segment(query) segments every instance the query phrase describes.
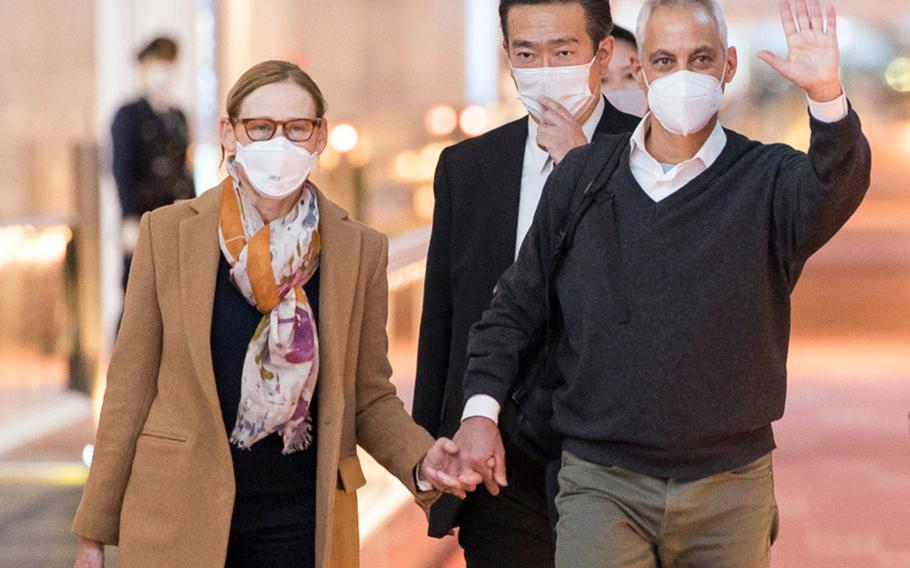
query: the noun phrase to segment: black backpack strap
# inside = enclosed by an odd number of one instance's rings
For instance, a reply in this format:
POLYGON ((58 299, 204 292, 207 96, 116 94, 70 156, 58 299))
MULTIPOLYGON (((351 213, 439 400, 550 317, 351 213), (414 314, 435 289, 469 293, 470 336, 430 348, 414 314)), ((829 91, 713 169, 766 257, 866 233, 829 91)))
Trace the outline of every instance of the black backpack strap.
MULTIPOLYGON (((602 192, 619 165, 624 151, 629 151, 628 136, 600 139, 593 144, 572 197, 572 203, 564 219, 555 219, 556 223, 565 221, 555 238, 545 276, 545 288, 547 319, 541 340, 528 354, 527 368, 511 395, 512 404, 504 404, 500 425, 503 432, 508 432, 513 443, 522 448, 529 456, 543 464, 557 458, 561 453, 562 439, 550 426, 553 409, 552 401, 553 393, 563 383, 556 369, 552 353, 557 335, 556 325, 559 321, 554 282, 559 263, 571 246, 578 225, 598 195, 602 192)), ((559 463, 557 460, 553 469, 554 475, 559 463)))
MULTIPOLYGON (((609 180, 618 168, 621 161, 623 149, 629 149, 628 138, 624 135, 613 142, 612 147, 604 144, 595 144, 586 162, 572 201, 567 220, 557 235, 552 253, 546 282, 548 291, 552 288, 553 280, 561 260, 574 243, 574 237, 578 226, 598 194, 606 189, 609 180)), ((613 197, 611 193, 607 198, 611 201, 611 210, 613 197)))
MULTIPOLYGON (((555 290, 555 276, 561 261, 572 245, 577 227, 599 194, 603 191, 620 164, 623 151, 629 151, 628 137, 624 136, 615 140, 611 147, 605 144, 595 144, 585 164, 575 192, 566 222, 557 235, 547 271, 545 285, 548 318, 544 329, 543 350, 544 384, 551 383, 557 374, 552 372, 550 367, 553 363, 553 358, 550 353, 553 338, 554 308, 557 304, 555 290)), ((621 273, 613 271, 622 269, 621 260, 617 252, 619 247, 615 227, 612 223, 608 242, 610 259, 609 269, 618 279, 623 280, 621 273)), ((627 322, 629 318, 626 296, 624 291, 617 303, 615 318, 620 323, 627 322)), ((611 201, 611 219, 613 195, 609 194, 607 198, 611 201)))

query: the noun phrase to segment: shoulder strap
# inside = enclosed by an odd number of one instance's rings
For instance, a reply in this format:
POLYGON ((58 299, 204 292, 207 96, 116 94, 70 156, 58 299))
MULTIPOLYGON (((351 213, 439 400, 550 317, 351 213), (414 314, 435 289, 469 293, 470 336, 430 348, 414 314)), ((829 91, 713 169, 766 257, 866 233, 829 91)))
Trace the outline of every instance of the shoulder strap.
POLYGON ((554 335, 554 308, 556 304, 554 279, 559 265, 565 254, 572 246, 576 229, 582 219, 594 201, 595 196, 605 189, 610 179, 618 168, 624 148, 628 148, 628 137, 624 136, 612 141, 612 145, 601 143, 594 144, 591 153, 586 161, 576 189, 566 222, 558 234, 555 242, 545 280, 545 290, 547 306, 547 321, 544 329, 543 346, 543 376, 538 378, 540 384, 552 389, 558 374, 552 371, 553 359, 550 352, 554 335))
POLYGON ((622 136, 611 145, 603 144, 594 144, 590 155, 585 163, 583 171, 576 189, 566 222, 558 234, 551 257, 546 287, 550 288, 558 266, 566 251, 570 249, 573 243, 576 230, 580 222, 592 204, 596 195, 606 188, 609 180, 618 168, 622 155, 623 148, 628 148, 627 137, 622 136))

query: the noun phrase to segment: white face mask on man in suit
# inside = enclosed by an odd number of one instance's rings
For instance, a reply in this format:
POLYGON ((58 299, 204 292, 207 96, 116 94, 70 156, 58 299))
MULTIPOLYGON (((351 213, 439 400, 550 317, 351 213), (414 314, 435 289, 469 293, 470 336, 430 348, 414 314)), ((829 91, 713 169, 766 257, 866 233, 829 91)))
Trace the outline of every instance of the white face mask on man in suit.
POLYGON ((573 117, 578 118, 588 107, 595 95, 590 88, 590 69, 597 59, 595 55, 589 63, 583 65, 523 68, 512 67, 512 72, 518 92, 518 97, 533 117, 538 118, 542 116, 545 110, 538 100, 543 95, 561 104, 573 117))

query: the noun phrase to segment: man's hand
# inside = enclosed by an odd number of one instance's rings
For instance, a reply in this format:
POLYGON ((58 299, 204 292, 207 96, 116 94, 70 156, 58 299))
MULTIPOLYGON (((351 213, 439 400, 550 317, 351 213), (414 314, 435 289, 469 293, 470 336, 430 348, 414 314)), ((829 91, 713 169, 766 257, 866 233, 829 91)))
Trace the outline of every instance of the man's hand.
POLYGON ((557 165, 570 150, 589 143, 581 127, 574 117, 559 103, 547 97, 540 97, 539 101, 546 111, 539 119, 539 125, 536 142, 542 148, 548 152, 557 165))
POLYGON ((429 451, 420 465, 420 478, 433 485, 434 488, 445 493, 450 493, 464 500, 467 491, 473 491, 482 480, 480 474, 470 470, 464 466, 459 458, 460 449, 452 440, 440 437, 429 451))
POLYGON ((471 471, 479 473, 488 491, 493 495, 498 495, 501 486, 507 486, 505 458, 505 452, 500 432, 497 424, 488 418, 477 416, 465 420, 454 437, 455 443, 459 449, 460 453, 459 457, 462 465, 471 471))
POLYGON ((88 539, 81 538, 74 564, 74 568, 104 568, 104 548, 102 544, 88 539))
POLYGON ((828 9, 826 26, 819 0, 795 0, 796 21, 791 8, 791 0, 780 0, 780 14, 789 49, 786 60, 768 51, 759 52, 758 57, 767 63, 785 77, 806 91, 812 100, 818 102, 830 102, 842 94, 840 79, 840 58, 836 30, 836 11, 833 5, 828 9))

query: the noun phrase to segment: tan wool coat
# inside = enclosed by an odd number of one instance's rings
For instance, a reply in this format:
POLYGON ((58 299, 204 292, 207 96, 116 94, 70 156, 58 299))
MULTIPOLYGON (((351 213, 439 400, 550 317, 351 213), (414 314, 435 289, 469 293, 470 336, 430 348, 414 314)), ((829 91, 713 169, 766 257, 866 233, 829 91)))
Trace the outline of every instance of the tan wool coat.
MULTIPOLYGON (((91 471, 73 525, 75 534, 107 544, 119 544, 119 564, 125 568, 175 566, 224 567, 235 493, 231 455, 216 389, 210 342, 213 301, 220 251, 217 232, 222 194, 230 179, 198 198, 156 210, 142 218, 120 332, 110 365, 91 471)), ((355 451, 359 444, 427 504, 437 495, 417 492, 412 473, 434 440, 410 419, 389 380, 392 371, 387 356, 387 238, 355 221, 320 193, 318 199, 322 245, 320 269, 318 413, 316 567, 355 568, 360 563, 356 490, 366 483, 355 451)))

